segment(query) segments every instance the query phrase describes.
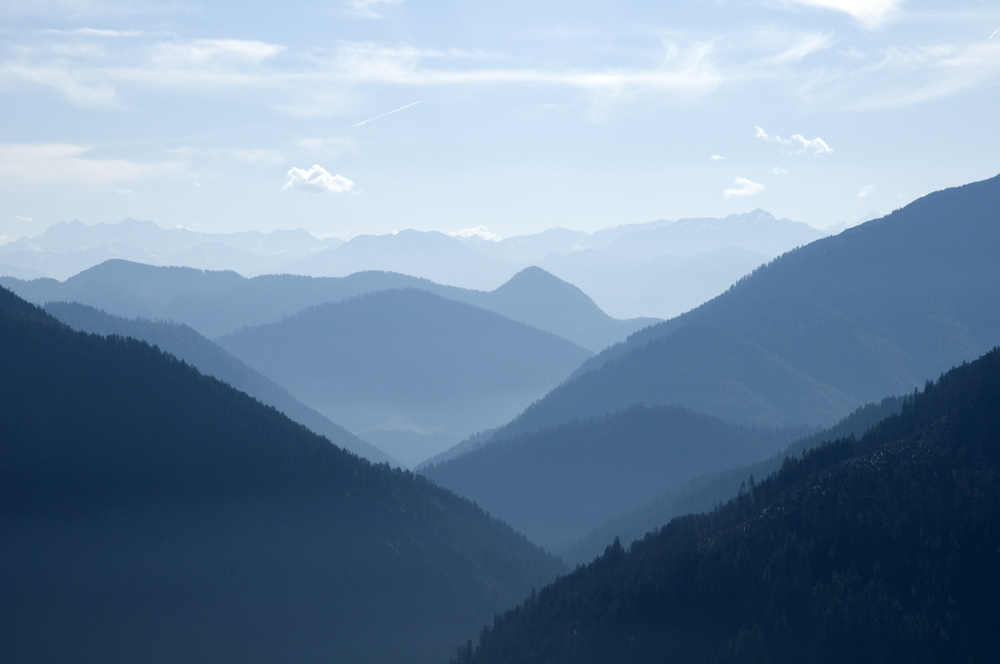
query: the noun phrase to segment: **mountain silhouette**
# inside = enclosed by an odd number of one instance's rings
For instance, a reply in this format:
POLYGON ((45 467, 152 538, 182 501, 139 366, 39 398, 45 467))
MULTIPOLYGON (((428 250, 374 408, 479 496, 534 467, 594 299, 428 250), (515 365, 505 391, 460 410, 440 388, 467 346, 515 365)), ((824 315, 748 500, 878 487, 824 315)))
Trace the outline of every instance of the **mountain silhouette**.
POLYGON ((443 286, 428 280, 389 272, 366 271, 339 278, 317 278, 294 275, 267 275, 247 279, 234 272, 205 271, 175 267, 157 267, 119 260, 110 260, 61 282, 50 279, 27 281, 0 277, 0 282, 35 304, 59 301, 77 301, 126 318, 164 319, 186 324, 211 339, 244 327, 276 322, 309 307, 382 290, 405 288, 423 289, 444 298, 472 304, 563 337, 594 352, 623 340, 634 332, 657 321, 653 319, 615 320, 603 312, 579 289, 536 268, 526 268, 501 287, 489 292, 443 286))
POLYGON ((261 662, 290 661, 440 662, 484 622, 560 572, 560 563, 470 503, 410 473, 372 464, 333 445, 273 409, 137 339, 79 333, 0 288, 0 521, 0 638, 5 661, 69 661, 85 663, 261 662))
POLYGON ((501 423, 552 388, 572 372, 590 353, 566 340, 477 307, 445 299, 418 289, 379 291, 344 301, 316 306, 276 323, 240 330, 216 340, 223 348, 289 390, 296 398, 408 464, 417 463, 449 447, 475 431, 501 423))
POLYGON ((705 513, 737 496, 739 492, 753 477, 764 478, 779 470, 787 456, 797 456, 830 440, 863 436, 871 427, 901 410, 905 397, 888 397, 877 403, 867 404, 831 427, 795 441, 773 456, 750 464, 731 467, 696 477, 680 485, 665 490, 642 505, 615 516, 569 546, 555 551, 570 566, 588 563, 597 556, 617 537, 623 542, 632 542, 676 517, 693 513, 705 513))
POLYGON ((702 474, 759 460, 772 454, 803 434, 801 430, 762 430, 731 425, 717 419, 674 406, 651 408, 636 406, 607 417, 571 423, 491 443, 450 460, 421 468, 420 472, 442 486, 468 498, 528 536, 533 541, 554 552, 561 551, 605 521, 642 504, 657 495, 702 474))
POLYGON ((47 313, 77 330, 94 334, 130 337, 144 341, 188 363, 205 375, 214 377, 274 408, 332 442, 375 463, 387 463, 398 467, 400 463, 374 446, 360 439, 295 399, 285 390, 186 325, 140 319, 130 320, 110 315, 95 308, 77 303, 49 303, 43 308, 47 313))
POLYGON ((975 362, 956 368, 906 401, 900 414, 888 418, 862 436, 834 440, 800 457, 788 457, 779 472, 759 483, 751 481, 735 499, 707 514, 678 518, 625 549, 616 539, 599 558, 545 588, 483 630, 478 648, 461 647, 456 662, 484 664, 495 662, 588 664, 592 662, 804 662, 986 662, 995 657, 995 635, 1000 607, 1000 488, 994 478, 1000 466, 1000 351, 994 350, 975 362))

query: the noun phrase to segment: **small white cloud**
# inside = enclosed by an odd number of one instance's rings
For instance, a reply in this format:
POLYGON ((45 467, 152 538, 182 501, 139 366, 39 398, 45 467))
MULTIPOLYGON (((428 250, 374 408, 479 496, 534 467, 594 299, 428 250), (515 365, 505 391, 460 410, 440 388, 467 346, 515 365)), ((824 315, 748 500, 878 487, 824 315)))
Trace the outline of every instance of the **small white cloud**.
POLYGON ((865 185, 861 190, 858 195, 859 198, 864 198, 870 195, 876 190, 876 186, 874 184, 865 185))
POLYGON ((307 170, 294 167, 288 171, 286 183, 282 189, 293 189, 301 192, 314 193, 342 193, 347 192, 354 188, 355 183, 340 175, 332 175, 319 165, 315 165, 307 170))
POLYGON ((783 175, 788 173, 789 172, 785 169, 780 167, 776 167, 769 171, 773 174, 778 176, 783 175))
POLYGON ((16 215, 13 217, 17 220, 24 222, 32 222, 34 221, 33 217, 28 216, 16 215))
POLYGON ((115 192, 121 196, 128 197, 134 196, 134 192, 132 190, 126 189, 117 189, 115 192))
POLYGON ((711 160, 718 161, 723 161, 724 157, 718 154, 715 154, 710 157, 711 160))
POLYGON ((735 177, 735 183, 736 187, 724 190, 722 195, 727 199, 733 196, 752 196, 764 190, 764 186, 742 177, 735 177))
POLYGON ((815 154, 823 154, 832 153, 833 151, 823 139, 818 137, 814 139, 810 140, 801 135, 797 134, 793 135, 790 139, 784 139, 777 135, 770 135, 763 129, 759 126, 755 126, 755 138, 788 146, 798 145, 800 149, 794 153, 801 154, 808 152, 815 154))
POLYGON ((502 235, 495 234, 489 231, 489 229, 483 225, 478 226, 478 227, 459 230, 448 234, 454 237, 458 237, 467 238, 477 236, 485 240, 498 241, 503 239, 502 235))
POLYGON ((810 152, 814 154, 826 154, 834 152, 825 142, 822 138, 817 138, 809 140, 800 135, 793 135, 791 140, 801 146, 799 153, 810 152))

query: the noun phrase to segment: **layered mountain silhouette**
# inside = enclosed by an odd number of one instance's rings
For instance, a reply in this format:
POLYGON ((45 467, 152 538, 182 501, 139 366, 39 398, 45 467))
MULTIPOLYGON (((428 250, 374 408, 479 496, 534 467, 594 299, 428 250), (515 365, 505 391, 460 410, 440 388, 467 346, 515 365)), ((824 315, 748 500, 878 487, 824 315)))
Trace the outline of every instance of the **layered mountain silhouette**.
POLYGON ((242 330, 216 339, 223 348, 288 389, 296 398, 407 464, 417 463, 449 447, 475 431, 502 423, 567 377, 591 353, 567 340, 477 307, 445 299, 423 290, 406 289, 376 292, 344 301, 315 306, 279 322, 242 330))
POLYGON ((585 363, 574 376, 497 433, 498 439, 567 422, 612 413, 638 403, 680 405, 733 422, 767 426, 802 424, 828 425, 862 404, 889 394, 904 394, 957 363, 976 357, 1000 341, 1000 278, 1000 177, 931 194, 892 214, 790 252, 754 272, 724 294, 682 316, 643 330, 585 363))
POLYGON ((817 447, 825 441, 863 436, 871 427, 901 410, 905 397, 889 397, 879 402, 863 406, 833 426, 795 441, 779 453, 755 463, 733 467, 699 476, 680 485, 663 490, 660 494, 643 504, 615 516, 569 546, 556 551, 569 566, 588 563, 596 557, 616 538, 627 543, 640 538, 681 515, 710 512, 717 505, 724 504, 736 496, 749 483, 778 471, 787 457, 800 456, 803 452, 817 447))
POLYGON ((762 459, 785 447, 792 440, 802 435, 802 430, 762 430, 730 425, 720 420, 676 407, 649 408, 636 406, 607 417, 571 423, 491 443, 450 460, 420 469, 422 473, 442 486, 473 500, 491 514, 516 527, 533 541, 557 553, 605 521, 631 509, 664 492, 702 474, 762 459))
POLYGON ((752 482, 735 499, 706 515, 680 517, 625 549, 616 539, 599 559, 560 579, 484 629, 478 647, 466 644, 455 661, 480 663, 701 662, 987 662, 994 658, 1000 599, 1000 490, 994 478, 1000 466, 1000 351, 995 350, 975 362, 955 369, 906 402, 900 415, 889 417, 860 438, 838 439, 784 463, 779 472, 760 483, 752 482))
POLYGON ((345 243, 335 238, 319 239, 303 230, 220 234, 202 233, 181 228, 163 229, 152 222, 127 219, 118 224, 85 225, 78 221, 57 224, 38 236, 0 245, 0 275, 29 280, 43 276, 64 279, 113 258, 153 265, 183 266, 211 270, 233 270, 245 276, 280 273, 340 278, 361 271, 391 271, 458 287, 491 291, 525 267, 536 265, 583 289, 606 311, 619 318, 654 316, 666 319, 685 311, 724 291, 736 280, 775 255, 828 233, 757 210, 720 219, 686 219, 622 225, 590 233, 555 227, 537 234, 487 240, 474 233, 464 238, 413 230, 379 236, 361 235, 345 243))
POLYGON ((61 282, 50 279, 26 281, 0 277, 0 282, 35 304, 59 301, 76 301, 128 318, 164 319, 187 324, 211 339, 244 327, 274 322, 314 305, 333 302, 381 290, 411 288, 429 291, 444 298, 472 304, 563 337, 595 352, 622 340, 634 332, 657 321, 653 319, 615 320, 603 312, 579 289, 535 267, 522 270, 507 283, 490 292, 456 288, 400 274, 384 272, 363 272, 340 278, 316 278, 293 275, 268 275, 247 279, 234 272, 205 271, 175 267, 157 267, 112 259, 61 282))
POLYGON ((559 563, 469 502, 409 473, 371 464, 337 447, 269 407, 139 340, 77 332, 0 288, 0 533, 0 641, 6 661, 140 662, 438 662, 495 614, 556 575, 559 563))
POLYGON ((130 337, 149 343, 197 368, 202 374, 214 377, 274 408, 332 442, 375 463, 388 463, 397 467, 400 463, 371 444, 364 441, 295 399, 285 390, 188 326, 181 324, 140 319, 128 320, 79 303, 54 302, 43 307, 47 313, 77 330, 94 334, 130 337))

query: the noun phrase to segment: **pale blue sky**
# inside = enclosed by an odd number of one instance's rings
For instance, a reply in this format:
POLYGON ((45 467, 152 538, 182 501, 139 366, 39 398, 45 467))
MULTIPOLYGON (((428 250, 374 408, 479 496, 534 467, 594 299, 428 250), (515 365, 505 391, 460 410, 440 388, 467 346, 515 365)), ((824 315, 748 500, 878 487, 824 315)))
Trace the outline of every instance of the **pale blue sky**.
POLYGON ((350 236, 412 228, 450 232, 482 225, 505 237, 560 226, 584 230, 664 218, 723 215, 758 208, 819 227, 893 209, 931 191, 1000 173, 1000 10, 998 2, 891 0, 740 0, 485 2, 450 0, 360 0, 302 3, 62 0, 0 1, 0 236, 34 235, 62 219, 114 223, 127 216, 214 232, 303 227, 318 235, 350 236))

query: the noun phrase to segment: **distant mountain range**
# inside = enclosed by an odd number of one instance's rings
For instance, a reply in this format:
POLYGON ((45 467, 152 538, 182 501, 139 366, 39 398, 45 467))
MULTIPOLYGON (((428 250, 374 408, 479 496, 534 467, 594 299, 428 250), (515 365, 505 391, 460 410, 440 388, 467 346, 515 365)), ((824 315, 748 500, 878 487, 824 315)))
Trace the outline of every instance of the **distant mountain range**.
POLYGON ((372 464, 337 447, 269 407, 139 340, 78 333, 6 290, 0 289, 0 554, 0 639, 4 661, 96 664, 318 661, 423 664, 442 662, 498 612, 517 602, 564 570, 559 562, 472 504, 412 474, 372 464))
POLYGON ((603 416, 639 403, 680 405, 733 422, 760 426, 829 425, 861 405, 889 394, 905 394, 939 374, 1000 344, 1000 250, 1000 177, 931 194, 892 214, 790 252, 754 272, 720 296, 686 314, 642 330, 589 360, 566 382, 493 435, 498 440, 576 420, 603 416))
POLYGON ((471 305, 445 299, 420 289, 378 291, 339 302, 318 305, 275 323, 240 330, 218 338, 217 344, 288 389, 293 396, 411 466, 444 450, 478 430, 502 423, 556 386, 592 353, 562 338, 471 305))
POLYGON ((719 219, 686 219, 619 226, 592 233, 555 228, 533 235, 512 237, 497 241, 410 230, 383 236, 361 235, 345 243, 333 238, 320 240, 301 230, 263 233, 206 234, 183 229, 163 229, 148 221, 126 220, 116 225, 87 226, 77 221, 55 225, 35 238, 23 238, 0 246, 0 275, 29 279, 47 276, 62 280, 113 258, 160 266, 182 266, 213 270, 233 270, 246 276, 281 273, 338 278, 362 271, 390 271, 431 280, 440 284, 480 290, 493 290, 525 267, 536 265, 583 289, 604 310, 617 317, 672 317, 704 302, 771 257, 828 234, 800 223, 777 219, 761 210, 719 219))
POLYGON ((632 333, 658 320, 654 319, 615 320, 603 312, 590 298, 577 288, 537 268, 525 268, 496 290, 486 292, 445 286, 423 279, 387 272, 363 272, 340 278, 316 278, 293 275, 268 275, 247 279, 234 272, 203 271, 187 268, 152 266, 113 259, 61 282, 50 279, 24 281, 9 277, 0 277, 0 282, 33 303, 72 301, 87 304, 122 317, 170 320, 188 325, 211 339, 244 327, 276 322, 308 307, 388 289, 413 288, 486 309, 562 337, 595 352, 625 339, 632 333))
POLYGON ((274 408, 335 444, 376 463, 386 463, 399 467, 399 462, 376 447, 362 440, 292 397, 286 390, 258 372, 252 369, 216 344, 186 325, 140 319, 130 320, 108 314, 98 309, 77 303, 51 302, 43 307, 47 313, 77 330, 104 336, 117 335, 142 340, 186 362, 206 375, 214 377, 274 408))
POLYGON ((195 266, 200 269, 233 270, 243 273, 256 274, 278 270, 282 265, 306 258, 343 243, 338 238, 320 240, 303 230, 277 230, 266 234, 254 231, 225 234, 202 233, 182 228, 164 229, 152 222, 126 219, 117 224, 98 224, 91 226, 75 221, 56 224, 35 238, 22 237, 16 241, 0 245, 0 265, 3 273, 21 278, 38 278, 44 276, 62 280, 109 259, 122 259, 153 265, 195 266))
POLYGON ((995 655, 995 632, 1000 612, 1000 487, 994 478, 1000 467, 1000 351, 995 351, 953 370, 908 399, 899 415, 888 417, 861 438, 840 438, 801 456, 788 458, 777 473, 760 482, 748 482, 734 499, 707 514, 679 517, 626 548, 616 539, 600 557, 539 591, 517 608, 484 627, 478 646, 461 650, 455 664, 669 662, 749 664, 755 662, 838 664, 844 662, 990 662, 995 655))

